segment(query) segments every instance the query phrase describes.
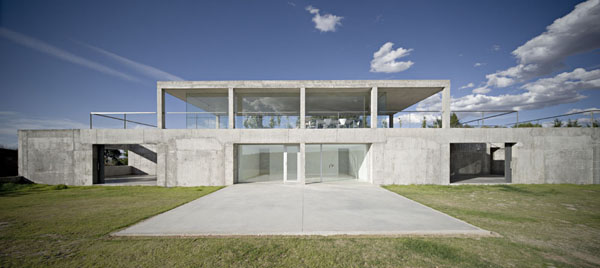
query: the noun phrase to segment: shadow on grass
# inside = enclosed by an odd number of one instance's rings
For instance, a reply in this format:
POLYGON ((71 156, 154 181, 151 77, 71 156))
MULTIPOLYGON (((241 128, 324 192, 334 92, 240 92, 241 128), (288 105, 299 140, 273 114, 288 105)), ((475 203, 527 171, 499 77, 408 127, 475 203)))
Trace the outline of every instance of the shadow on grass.
POLYGON ((30 184, 6 183, 2 183, 0 186, 0 197, 6 197, 21 196, 40 192, 52 190, 59 190, 68 189, 68 186, 63 184, 57 185, 52 185, 30 184))

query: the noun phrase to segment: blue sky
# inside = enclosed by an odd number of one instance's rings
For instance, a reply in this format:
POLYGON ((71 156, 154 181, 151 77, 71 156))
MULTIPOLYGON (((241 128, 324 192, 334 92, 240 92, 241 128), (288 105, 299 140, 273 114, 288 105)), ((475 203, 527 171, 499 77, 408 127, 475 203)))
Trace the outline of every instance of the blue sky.
MULTIPOLYGON (((0 78, 2 82, 0 104, 0 145, 16 146, 16 128, 87 128, 90 111, 156 111, 156 81, 180 78, 187 80, 340 79, 450 79, 452 84, 453 109, 465 110, 487 107, 494 109, 519 109, 521 120, 600 106, 600 25, 598 1, 417 1, 289 1, 0 1, 0 78), (383 58, 372 65, 375 52, 381 50, 383 58), (566 17, 561 23, 554 21, 566 17)), ((434 97, 412 109, 434 109, 440 102, 434 97)), ((167 103, 171 110, 185 110, 185 106, 176 107, 167 103)))

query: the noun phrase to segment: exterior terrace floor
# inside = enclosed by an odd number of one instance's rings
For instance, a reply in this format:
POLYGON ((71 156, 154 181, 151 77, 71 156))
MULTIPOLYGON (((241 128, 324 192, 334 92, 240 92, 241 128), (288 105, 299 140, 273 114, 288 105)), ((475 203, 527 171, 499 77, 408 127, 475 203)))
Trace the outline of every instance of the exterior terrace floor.
POLYGON ((363 183, 330 183, 308 184, 247 183, 233 185, 141 222, 113 234, 117 236, 199 236, 222 235, 466 235, 487 236, 491 233, 374 185, 363 183))

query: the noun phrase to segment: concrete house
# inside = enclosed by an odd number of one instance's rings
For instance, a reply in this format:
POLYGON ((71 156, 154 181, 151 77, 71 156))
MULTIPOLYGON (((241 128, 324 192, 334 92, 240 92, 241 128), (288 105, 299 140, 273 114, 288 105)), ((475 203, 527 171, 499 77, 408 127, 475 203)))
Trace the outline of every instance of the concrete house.
POLYGON ((227 185, 238 183, 264 182, 285 183, 355 182, 378 184, 449 184, 457 182, 548 183, 600 184, 600 130, 592 128, 450 128, 450 80, 311 80, 307 81, 174 81, 157 83, 156 127, 141 129, 83 129, 61 130, 19 130, 19 174, 34 182, 52 184, 89 185, 106 182, 112 176, 133 174, 146 176, 152 185, 167 186, 227 185), (400 128, 394 115, 438 92, 442 93, 441 128, 400 128), (186 103, 185 129, 167 129, 166 93, 186 103), (113 167, 104 166, 104 150, 113 148, 129 151, 129 166, 113 167))

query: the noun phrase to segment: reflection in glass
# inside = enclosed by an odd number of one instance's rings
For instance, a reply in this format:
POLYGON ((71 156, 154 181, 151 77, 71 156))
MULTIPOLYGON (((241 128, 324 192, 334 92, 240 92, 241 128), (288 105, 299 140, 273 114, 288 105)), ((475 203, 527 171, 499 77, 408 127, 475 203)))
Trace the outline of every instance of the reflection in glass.
POLYGON ((260 182, 265 182, 276 181, 283 182, 284 178, 288 181, 297 181, 298 159, 299 145, 237 145, 237 183, 260 182))
POLYGON ((207 129, 221 128, 226 129, 228 126, 228 98, 227 93, 186 93, 186 128, 207 129))
POLYGON ((367 157, 368 145, 364 144, 307 144, 305 148, 305 165, 306 183, 339 181, 346 180, 369 181, 369 176, 368 171, 369 167, 367 157))

